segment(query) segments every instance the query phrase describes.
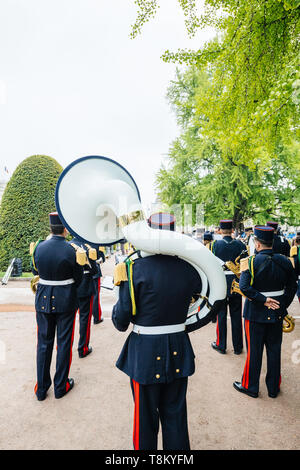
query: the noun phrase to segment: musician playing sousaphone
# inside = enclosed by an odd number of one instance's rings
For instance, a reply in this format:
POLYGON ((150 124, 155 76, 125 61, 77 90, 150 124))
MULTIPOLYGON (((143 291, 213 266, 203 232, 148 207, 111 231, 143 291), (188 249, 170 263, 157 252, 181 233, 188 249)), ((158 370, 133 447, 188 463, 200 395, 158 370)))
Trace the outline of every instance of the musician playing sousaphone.
MULTIPOLYGON (((201 291, 201 282, 197 272, 190 264, 178 257, 163 255, 157 255, 141 258, 135 253, 129 273, 124 279, 115 280, 119 285, 119 300, 113 309, 112 320, 116 328, 121 331, 126 331, 131 321, 134 323, 133 330, 126 341, 116 365, 122 371, 130 377, 135 406, 134 411, 134 421, 133 442, 135 450, 150 449, 157 449, 159 422, 161 422, 163 438, 163 449, 186 450, 190 448, 188 431, 186 397, 188 379, 195 371, 194 355, 188 334, 189 330, 199 328, 209 322, 211 318, 207 317, 204 322, 200 320, 191 326, 185 325, 188 308, 193 294, 201 291)), ((152 229, 175 231, 175 217, 167 213, 156 213, 147 220, 152 229)))
POLYGON ((272 249, 274 234, 274 228, 266 226, 255 226, 254 235, 256 254, 241 262, 241 274, 239 282, 240 290, 246 297, 243 314, 247 347, 247 358, 241 382, 234 382, 235 389, 252 397, 257 398, 259 391, 259 382, 264 345, 266 346, 267 358, 267 366, 266 383, 269 397, 275 398, 280 391, 281 377, 281 349, 283 326, 283 321, 287 314, 287 310, 295 295, 297 287, 295 273, 291 261, 283 255, 273 253, 272 249))
MULTIPOLYGON (((147 223, 136 183, 127 170, 114 160, 101 156, 91 156, 81 157, 65 168, 58 180, 55 197, 57 210, 69 231, 79 237, 83 242, 111 246, 125 239, 134 247, 134 252, 129 253, 126 260, 116 265, 114 276, 115 289, 119 292, 119 299, 113 310, 112 319, 117 329, 125 332, 132 322, 132 330, 126 341, 117 363, 118 367, 130 377, 135 403, 134 430, 134 449, 156 449, 159 419, 162 423, 163 449, 189 449, 186 409, 186 398, 187 378, 194 373, 194 356, 187 332, 200 328, 209 322, 216 314, 226 295, 226 280, 221 264, 211 252, 193 238, 173 230, 162 230, 176 225, 173 218, 159 230, 152 227, 153 218, 147 223), (196 302, 191 302, 193 296, 196 302)), ((167 223, 165 213, 158 225, 167 223)))

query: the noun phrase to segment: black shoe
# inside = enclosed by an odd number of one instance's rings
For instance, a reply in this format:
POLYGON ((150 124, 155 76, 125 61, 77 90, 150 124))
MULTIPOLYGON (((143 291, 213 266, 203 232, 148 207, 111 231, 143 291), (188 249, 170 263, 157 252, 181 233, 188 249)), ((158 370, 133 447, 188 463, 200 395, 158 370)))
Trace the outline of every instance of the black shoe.
POLYGON ((59 395, 55 395, 55 398, 58 399, 62 398, 64 396, 69 392, 71 391, 74 386, 74 380, 73 378, 69 378, 67 382, 69 385, 69 387, 65 393, 59 395))
POLYGON ((96 324, 102 323, 103 321, 103 319, 97 320, 94 319, 93 323, 96 324))
POLYGON ((234 353, 236 355, 240 355, 241 354, 243 350, 242 349, 240 350, 235 350, 234 353))
POLYGON ((47 395, 46 393, 45 395, 39 396, 37 396, 37 400, 40 401, 44 401, 46 399, 47 395))
POLYGON ((271 398, 276 398, 278 395, 280 391, 280 390, 276 393, 272 393, 268 392, 268 396, 271 398))
POLYGON ((222 349, 218 346, 217 345, 214 341, 213 343, 211 343, 212 348, 219 352, 219 353, 224 354, 227 352, 223 349, 222 349))
POLYGON ((254 393, 249 391, 245 388, 244 388, 240 382, 235 381, 233 384, 233 386, 236 390, 249 396, 253 398, 257 398, 258 397, 258 393, 254 393))
POLYGON ((92 353, 92 347, 88 347, 88 349, 85 353, 82 351, 78 352, 79 356, 79 358, 83 358, 87 356, 91 353, 92 353))

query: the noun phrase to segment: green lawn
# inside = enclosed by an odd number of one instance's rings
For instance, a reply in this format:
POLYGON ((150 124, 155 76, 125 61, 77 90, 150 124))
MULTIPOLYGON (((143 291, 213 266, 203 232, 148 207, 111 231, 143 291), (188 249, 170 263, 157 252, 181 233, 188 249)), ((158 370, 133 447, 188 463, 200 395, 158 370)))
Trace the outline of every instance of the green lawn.
MULTIPOLYGON (((31 272, 23 272, 22 275, 22 277, 26 278, 30 278, 34 276, 33 275, 31 272)), ((0 278, 3 278, 5 274, 5 272, 0 272, 0 278)))

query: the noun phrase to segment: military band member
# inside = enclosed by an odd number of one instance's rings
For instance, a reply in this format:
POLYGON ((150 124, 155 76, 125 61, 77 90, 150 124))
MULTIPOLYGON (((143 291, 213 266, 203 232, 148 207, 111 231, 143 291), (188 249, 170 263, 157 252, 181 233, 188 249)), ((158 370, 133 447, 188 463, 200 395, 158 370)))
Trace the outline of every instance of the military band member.
POLYGON ((297 281, 297 296, 300 303, 300 234, 297 234, 297 236, 294 241, 294 245, 291 248, 290 253, 290 257, 295 270, 297 281))
POLYGON ((75 251, 65 239, 68 232, 64 227, 57 213, 51 213, 49 217, 52 236, 48 240, 39 242, 35 247, 32 257, 32 272, 40 277, 36 292, 35 303, 37 326, 37 382, 35 388, 35 393, 39 401, 44 400, 51 385, 50 367, 54 341, 56 333, 57 341, 56 371, 54 378, 54 388, 55 398, 61 398, 73 388, 74 380, 68 377, 71 364, 75 317, 78 305, 77 300, 76 288, 80 283, 83 275, 82 268, 76 261, 75 251))
MULTIPOLYGON (((120 280, 119 299, 113 308, 112 319, 114 326, 120 331, 126 331, 130 323, 133 322, 133 329, 127 338, 116 364, 118 368, 129 376, 134 400, 134 419, 133 440, 134 450, 144 450, 157 449, 158 430, 160 421, 162 430, 163 449, 186 450, 190 449, 188 430, 186 396, 188 379, 194 372, 195 368, 193 351, 188 335, 189 327, 185 328, 188 309, 193 293, 201 291, 201 281, 197 272, 190 264, 175 256, 153 255, 134 260, 128 267, 128 280, 120 280)), ((209 317, 202 323, 193 324, 190 328, 196 329, 209 322, 209 317)), ((164 215, 161 228, 172 227, 171 219, 168 226, 164 215)))
POLYGON ((207 247, 209 247, 210 242, 213 240, 213 234, 211 232, 207 231, 205 233, 204 231, 203 238, 203 244, 207 247))
POLYGON ((238 391, 256 398, 259 392, 259 383, 264 345, 266 347, 267 363, 266 385, 269 397, 276 398, 280 390, 281 376, 281 351, 283 319, 287 314, 287 309, 295 296, 296 288, 296 277, 291 262, 285 256, 273 253, 272 248, 274 233, 273 228, 268 226, 256 226, 254 230, 256 254, 241 262, 241 275, 239 283, 240 288, 246 298, 243 314, 247 347, 247 357, 241 382, 234 382, 233 386, 238 391))
POLYGON ((274 230, 273 252, 274 253, 279 253, 285 256, 289 257, 290 251, 290 245, 288 241, 283 235, 279 235, 278 230, 278 222, 276 222, 270 221, 266 223, 266 225, 272 227, 274 230))
POLYGON ((92 311, 93 319, 93 323, 96 324, 103 322, 102 313, 101 303, 100 301, 101 281, 102 273, 101 269, 100 264, 105 262, 105 255, 103 251, 101 250, 99 246, 92 246, 96 249, 97 255, 97 260, 96 262, 97 272, 98 273, 93 276, 94 281, 95 293, 93 300, 93 307, 92 311))
MULTIPOLYGON (((230 293, 232 282, 236 277, 235 277, 234 273, 229 270, 225 272, 227 284, 227 296, 223 303, 223 306, 218 313, 217 317, 216 334, 216 341, 211 344, 212 348, 223 354, 226 354, 227 342, 227 306, 229 310, 231 321, 232 337, 232 341, 235 354, 241 354, 243 347, 242 314, 242 298, 240 294, 236 293, 230 293)), ((222 235, 222 240, 215 240, 210 244, 210 248, 213 253, 224 262, 229 261, 233 261, 244 252, 246 253, 242 256, 247 256, 246 247, 243 242, 232 238, 233 224, 233 220, 220 220, 220 227, 222 235)))
POLYGON ((74 237, 70 243, 85 251, 86 255, 86 263, 83 267, 83 277, 81 282, 77 289, 77 293, 79 309, 79 331, 78 354, 80 358, 84 358, 92 352, 92 348, 89 344, 90 340, 91 323, 93 307, 93 301, 95 293, 95 288, 93 276, 98 274, 98 271, 96 263, 96 253, 92 257, 89 253, 92 247, 81 242, 78 238, 74 237))

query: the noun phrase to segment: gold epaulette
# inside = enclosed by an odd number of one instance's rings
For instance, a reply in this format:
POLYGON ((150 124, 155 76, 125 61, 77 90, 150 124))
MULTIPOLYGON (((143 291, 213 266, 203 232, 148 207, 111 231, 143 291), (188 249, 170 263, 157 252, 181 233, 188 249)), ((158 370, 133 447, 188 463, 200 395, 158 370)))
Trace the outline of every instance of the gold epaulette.
POLYGON ((299 248, 295 245, 291 247, 290 252, 290 257, 296 256, 297 254, 297 248, 299 248))
POLYGON ((114 285, 119 286, 122 281, 128 281, 128 279, 126 265, 125 263, 120 263, 116 265, 114 269, 114 273, 113 278, 114 276, 114 285))
POLYGON ((88 257, 92 260, 97 260, 97 253, 96 249, 91 247, 90 245, 86 244, 85 245, 88 249, 88 257))
POLYGON ((293 268, 295 268, 295 262, 294 257, 291 257, 289 258, 292 264, 293 268))
POLYGON ((249 269, 248 260, 249 262, 249 257, 245 258, 242 258, 240 261, 240 272, 241 272, 245 271, 249 269))
POLYGON ((30 256, 32 256, 34 249, 34 248, 36 244, 36 242, 32 242, 31 241, 29 250, 30 256))
POLYGON ((86 251, 82 248, 78 246, 74 243, 71 243, 71 246, 75 249, 76 253, 76 261, 79 265, 83 266, 86 264, 88 264, 88 260, 87 258, 86 251))
POLYGON ((250 245, 247 245, 246 247, 249 257, 250 255, 250 245))

